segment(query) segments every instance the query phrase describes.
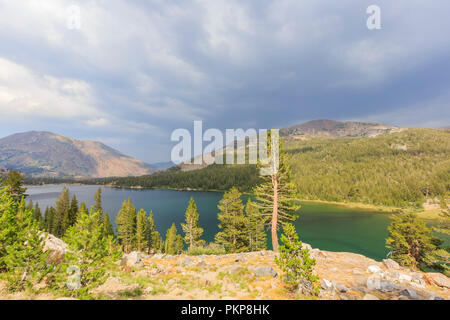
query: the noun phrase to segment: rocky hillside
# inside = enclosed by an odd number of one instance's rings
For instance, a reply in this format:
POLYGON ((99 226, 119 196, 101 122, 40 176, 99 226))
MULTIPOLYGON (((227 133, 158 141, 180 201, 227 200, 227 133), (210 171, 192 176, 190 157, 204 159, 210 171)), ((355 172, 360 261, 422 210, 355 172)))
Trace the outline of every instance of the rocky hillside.
POLYGON ((331 120, 314 120, 300 124, 280 129, 280 135, 293 137, 307 135, 330 137, 343 137, 372 136, 387 133, 397 132, 401 130, 399 127, 388 126, 371 122, 343 122, 331 120))
MULTIPOLYGON (((124 256, 121 261, 117 261, 115 268, 108 270, 109 278, 101 285, 91 291, 92 296, 99 299, 223 299, 308 299, 302 292, 287 292, 281 277, 281 272, 274 260, 275 254, 271 251, 256 252, 233 254, 192 256, 180 255, 174 256, 159 254, 150 256, 136 252, 124 256)), ((318 299, 325 300, 435 300, 450 299, 450 279, 439 273, 424 273, 400 267, 397 263, 389 259, 378 262, 358 254, 343 252, 333 252, 311 249, 312 256, 316 259, 315 271, 321 279, 321 292, 318 299)), ((8 294, 1 290, 2 283, 0 281, 0 299, 64 299, 64 297, 57 297, 46 291, 45 279, 36 287, 41 292, 33 296, 28 296, 24 293, 8 294)), ((66 249, 61 240, 52 237, 47 240, 46 248, 51 251, 55 261, 62 258, 66 249)))
POLYGON ((0 167, 18 170, 32 177, 71 177, 75 178, 121 176, 152 174, 155 170, 140 160, 127 156, 99 142, 74 139, 48 132, 34 131, 19 133, 0 139, 0 167))

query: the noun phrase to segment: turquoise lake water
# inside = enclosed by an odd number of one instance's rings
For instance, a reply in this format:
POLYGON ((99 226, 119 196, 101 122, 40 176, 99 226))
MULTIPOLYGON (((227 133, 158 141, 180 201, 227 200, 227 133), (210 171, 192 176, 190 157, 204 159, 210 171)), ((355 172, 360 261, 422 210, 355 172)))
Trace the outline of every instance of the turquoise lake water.
MULTIPOLYGON (((299 213, 299 218, 295 224, 301 240, 312 245, 312 247, 330 251, 343 251, 359 253, 377 260, 384 259, 388 251, 385 247, 385 240, 390 219, 388 214, 343 207, 341 206, 311 203, 303 203, 299 213)), ((147 211, 152 210, 158 231, 165 236, 165 232, 174 221, 180 233, 181 231, 180 223, 184 221, 184 215, 190 196, 194 197, 197 204, 200 217, 199 222, 204 229, 203 239, 207 241, 213 241, 214 235, 218 232, 217 205, 223 194, 219 192, 182 191, 166 190, 147 190, 121 189, 102 187, 102 193, 103 207, 114 221, 123 201, 130 198, 137 209, 143 208, 147 211)), ((46 206, 53 206, 64 185, 47 185, 45 186, 29 186, 27 192, 32 200, 38 203, 43 212, 46 206)), ((88 206, 94 205, 93 198, 98 186, 81 186, 69 185, 71 196, 75 194, 79 202, 85 201, 88 206)), ((248 197, 243 197, 245 202, 248 197)))

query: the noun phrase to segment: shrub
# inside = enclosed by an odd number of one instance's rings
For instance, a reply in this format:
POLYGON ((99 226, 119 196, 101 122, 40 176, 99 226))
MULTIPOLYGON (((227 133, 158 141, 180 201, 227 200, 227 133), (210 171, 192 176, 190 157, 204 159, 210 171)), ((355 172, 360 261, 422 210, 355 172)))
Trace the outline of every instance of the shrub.
POLYGON ((302 248, 302 243, 299 239, 294 227, 292 224, 286 223, 283 227, 284 234, 281 235, 282 244, 279 248, 280 255, 275 257, 275 262, 285 274, 283 279, 291 291, 295 290, 299 288, 304 292, 315 295, 319 293, 319 288, 317 284, 319 277, 313 274, 313 268, 316 262, 315 259, 311 258, 308 248, 302 248))
POLYGON ((187 250, 186 254, 194 256, 199 255, 219 255, 226 254, 226 253, 225 249, 221 246, 217 244, 213 243, 209 243, 208 245, 204 246, 200 246, 194 247, 191 249, 187 250))

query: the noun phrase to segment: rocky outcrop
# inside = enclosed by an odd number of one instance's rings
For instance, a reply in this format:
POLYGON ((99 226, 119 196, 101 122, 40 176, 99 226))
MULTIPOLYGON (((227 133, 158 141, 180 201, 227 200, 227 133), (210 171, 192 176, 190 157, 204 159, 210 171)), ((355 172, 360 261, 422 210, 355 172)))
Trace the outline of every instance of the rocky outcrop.
POLYGON ((68 247, 66 243, 60 239, 50 234, 41 234, 42 237, 45 237, 43 251, 46 252, 48 251, 49 253, 47 257, 47 261, 45 261, 49 264, 54 263, 58 263, 63 261, 65 257, 65 255, 68 249, 68 247))
POLYGON ((99 296, 103 296, 107 298, 117 298, 124 295, 130 295, 130 296, 134 295, 139 294, 140 289, 140 285, 136 284, 126 284, 120 279, 116 277, 109 277, 102 285, 96 288, 92 292, 93 294, 99 296))
MULTIPOLYGON (((291 294, 286 292, 281 271, 276 264, 274 258, 277 254, 272 251, 253 252, 221 255, 207 255, 195 256, 177 255, 173 256, 161 254, 142 257, 141 261, 135 259, 142 268, 130 268, 129 272, 138 277, 148 277, 153 285, 143 289, 141 299, 293 299, 309 294, 303 283, 299 285, 299 289, 291 294)), ((450 299, 448 287, 448 278, 441 274, 419 272, 402 267, 389 258, 379 262, 358 254, 343 252, 331 252, 318 249, 311 249, 311 255, 316 259, 315 272, 320 278, 320 299, 351 300, 427 300, 450 299)), ((304 244, 304 248, 310 248, 309 244, 304 244)))
POLYGON ((142 261, 141 255, 142 254, 136 251, 134 251, 128 254, 124 254, 122 257, 121 263, 119 263, 123 266, 134 267, 143 267, 144 265, 142 261))
POLYGON ((440 287, 450 289, 450 279, 444 275, 440 273, 426 273, 424 276, 428 281, 440 287))

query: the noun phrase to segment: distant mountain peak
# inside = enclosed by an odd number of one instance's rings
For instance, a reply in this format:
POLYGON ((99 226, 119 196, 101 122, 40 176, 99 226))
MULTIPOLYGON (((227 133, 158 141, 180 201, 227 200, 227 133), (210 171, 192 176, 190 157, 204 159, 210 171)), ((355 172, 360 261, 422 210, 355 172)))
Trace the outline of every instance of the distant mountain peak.
POLYGON ((156 171, 146 163, 126 155, 100 142, 95 141, 75 139, 46 131, 28 131, 11 135, 0 139, 0 167, 22 171, 34 177, 69 177, 78 178, 120 176, 143 175, 156 171))
POLYGON ((383 125, 375 122, 367 122, 347 121, 345 122, 332 120, 320 119, 318 120, 313 120, 300 124, 280 129, 280 134, 283 136, 289 136, 291 137, 307 135, 331 137, 372 136, 400 131, 399 127, 383 125))

